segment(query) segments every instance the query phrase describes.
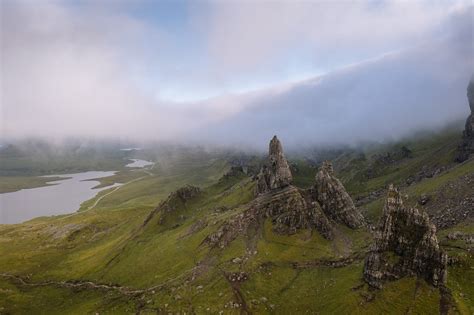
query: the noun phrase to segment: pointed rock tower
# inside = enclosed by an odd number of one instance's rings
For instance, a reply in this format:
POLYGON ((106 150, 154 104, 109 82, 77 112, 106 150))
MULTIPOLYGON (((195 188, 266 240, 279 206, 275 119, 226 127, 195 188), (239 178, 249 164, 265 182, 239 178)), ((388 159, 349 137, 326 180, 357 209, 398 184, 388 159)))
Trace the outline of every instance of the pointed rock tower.
POLYGON ((315 178, 316 182, 312 190, 313 198, 320 204, 322 209, 326 215, 337 222, 344 224, 352 228, 358 228, 364 225, 364 219, 361 213, 355 206, 352 200, 342 184, 335 176, 331 162, 324 161, 315 178))
POLYGON ((436 234, 436 228, 430 221, 427 214, 415 208, 408 208, 403 205, 403 201, 399 191, 390 184, 387 197, 373 247, 366 258, 364 269, 364 279, 370 285, 377 288, 382 288, 384 281, 398 279, 407 275, 416 275, 423 278, 434 286, 442 285, 446 282, 447 255, 440 250, 436 234))
POLYGON ((458 152, 456 156, 456 162, 463 162, 468 159, 469 159, 470 155, 474 154, 474 75, 471 79, 469 84, 467 88, 467 96, 471 112, 471 113, 467 119, 465 126, 465 129, 463 133, 462 141, 458 149, 458 152))
POLYGON ((293 234, 302 229, 317 230, 325 239, 334 239, 334 227, 331 220, 338 221, 352 228, 356 228, 364 225, 364 219, 353 203, 340 181, 334 177, 332 166, 329 162, 325 163, 316 177, 316 184, 314 188, 305 190, 292 185, 292 175, 287 161, 283 153, 282 145, 275 135, 270 142, 268 161, 257 176, 256 191, 257 195, 255 199, 247 205, 244 211, 230 218, 214 233, 209 235, 204 241, 211 246, 223 248, 242 234, 256 235, 255 230, 262 229, 264 221, 269 218, 272 222, 273 231, 279 234, 293 234))
POLYGON ((289 186, 292 182, 292 175, 287 161, 284 155, 282 145, 277 136, 274 136, 270 142, 269 147, 268 165, 265 165, 260 172, 257 179, 257 194, 267 193, 267 192, 289 186))

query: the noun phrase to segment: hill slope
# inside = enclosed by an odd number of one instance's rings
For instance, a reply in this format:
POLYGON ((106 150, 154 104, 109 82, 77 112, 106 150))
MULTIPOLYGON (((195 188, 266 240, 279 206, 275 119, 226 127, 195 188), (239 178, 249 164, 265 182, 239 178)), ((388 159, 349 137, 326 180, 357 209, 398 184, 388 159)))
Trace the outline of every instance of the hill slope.
MULTIPOLYGON (((364 153, 364 159, 357 153, 345 151, 334 158, 336 173, 342 180, 366 217, 375 224, 381 213, 387 183, 394 182, 402 186, 402 191, 409 196, 407 204, 416 205, 423 194, 432 197, 422 206, 439 226, 438 237, 442 247, 449 255, 447 291, 440 290, 415 277, 406 277, 386 284, 382 290, 373 290, 362 280, 364 259, 373 239, 369 229, 352 229, 340 224, 334 224, 334 239, 327 240, 315 230, 301 229, 290 235, 276 234, 271 218, 264 219, 262 228, 243 233, 223 248, 209 246, 205 241, 206 237, 216 232, 223 222, 245 211, 247 203, 254 199, 255 180, 240 171, 229 171, 232 159, 187 157, 158 161, 158 166, 148 175, 105 197, 92 209, 86 210, 94 200, 86 202, 78 214, 36 219, 22 224, 0 226, 0 313, 108 313, 113 314, 142 312, 221 313, 292 313, 351 314, 410 313, 427 314, 459 312, 466 315, 474 312, 472 237, 474 230, 471 207, 468 214, 443 225, 444 219, 435 219, 460 201, 473 200, 472 177, 474 173, 474 159, 461 164, 452 164, 451 159, 456 143, 456 133, 445 133, 435 137, 421 138, 416 141, 372 148, 364 153), (386 159, 386 152, 397 152, 403 145, 411 151, 410 155, 386 159), (420 172, 430 175, 406 181, 420 172), (427 174, 434 169, 436 174, 427 174)), ((289 163, 300 170, 295 175, 295 184, 307 185, 317 172, 311 162, 295 160, 289 163)), ((450 210, 454 213, 465 213, 460 210, 450 210)))

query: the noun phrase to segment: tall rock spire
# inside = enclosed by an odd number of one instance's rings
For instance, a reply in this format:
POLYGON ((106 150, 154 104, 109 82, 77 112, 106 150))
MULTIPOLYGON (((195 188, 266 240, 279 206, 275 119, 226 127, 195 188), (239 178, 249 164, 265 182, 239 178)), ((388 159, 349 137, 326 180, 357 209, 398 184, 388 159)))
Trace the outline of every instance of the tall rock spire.
POLYGON ((364 219, 359 210, 355 207, 353 202, 343 185, 335 176, 331 162, 325 161, 322 165, 315 178, 316 182, 313 188, 313 195, 327 216, 338 222, 342 223, 352 228, 358 228, 364 225, 364 219))
POLYGON ((260 194, 291 185, 292 181, 292 175, 287 161, 284 155, 282 145, 277 136, 274 136, 270 142, 269 147, 268 163, 263 167, 258 176, 257 189, 257 193, 260 194))
POLYGON ((400 192, 394 186, 390 185, 382 216, 380 220, 374 244, 365 260, 364 275, 365 281, 374 287, 381 288, 385 281, 400 278, 407 275, 415 274, 425 279, 435 286, 441 285, 446 282, 447 255, 439 248, 435 226, 431 223, 427 214, 415 208, 405 207, 400 192))

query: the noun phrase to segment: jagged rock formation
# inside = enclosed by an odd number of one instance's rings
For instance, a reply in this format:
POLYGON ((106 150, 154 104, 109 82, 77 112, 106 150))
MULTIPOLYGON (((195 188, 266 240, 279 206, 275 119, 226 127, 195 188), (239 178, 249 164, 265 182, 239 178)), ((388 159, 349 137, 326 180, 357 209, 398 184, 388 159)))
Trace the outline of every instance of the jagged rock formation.
POLYGON ((178 189, 170 194, 167 199, 160 203, 158 207, 150 213, 148 217, 144 220, 143 226, 149 223, 154 216, 161 211, 162 215, 157 223, 163 224, 167 213, 170 213, 176 210, 182 205, 193 198, 197 196, 201 193, 201 189, 198 187, 190 185, 186 185, 178 189))
POLYGON ((312 189, 306 190, 299 189, 291 185, 292 175, 287 161, 284 155, 280 141, 275 137, 270 141, 269 156, 269 165, 263 167, 257 178, 256 188, 257 198, 249 204, 243 212, 230 219, 221 226, 218 231, 208 236, 204 241, 212 246, 223 248, 240 235, 246 235, 252 229, 259 229, 267 217, 272 220, 274 232, 281 234, 293 234, 302 229, 316 229, 324 238, 333 239, 333 227, 329 218, 353 228, 361 227, 364 223, 364 219, 353 203, 340 181, 334 177, 332 166, 328 161, 324 163, 316 178, 316 184, 312 189))
POLYGON ((469 116, 466 121, 465 128, 463 135, 462 142, 458 148, 458 152, 456 157, 456 161, 461 162, 465 161, 469 158, 471 154, 474 154, 474 75, 471 79, 469 84, 467 88, 467 96, 471 112, 469 116))
POLYGON ((320 205, 325 214, 335 221, 342 223, 352 228, 358 228, 364 225, 364 219, 361 213, 356 208, 352 200, 342 184, 334 175, 332 164, 328 161, 324 161, 316 176, 316 182, 312 190, 312 194, 314 198, 320 205))
POLYGON ((269 147, 268 165, 265 165, 257 177, 257 194, 267 193, 272 190, 287 187, 292 183, 292 176, 290 168, 286 159, 283 153, 282 145, 275 135, 270 142, 269 147))
POLYGON ((288 186, 273 193, 262 195, 257 198, 251 203, 247 207, 242 213, 232 218, 227 222, 216 232, 208 236, 204 241, 212 246, 223 248, 240 235, 245 235, 251 229, 258 229, 263 223, 265 219, 271 218, 273 225, 273 229, 276 233, 283 234, 294 234, 300 229, 315 229, 324 237, 331 240, 333 236, 331 225, 318 204, 312 201, 309 194, 293 186, 288 186))
POLYGON ((382 288, 384 281, 397 279, 407 275, 416 275, 423 278, 434 286, 443 285, 446 280, 447 255, 440 250, 436 234, 436 228, 430 221, 427 214, 415 208, 405 207, 399 191, 391 185, 388 191, 388 195, 373 246, 366 259, 364 269, 364 279, 370 285, 377 288, 382 288))

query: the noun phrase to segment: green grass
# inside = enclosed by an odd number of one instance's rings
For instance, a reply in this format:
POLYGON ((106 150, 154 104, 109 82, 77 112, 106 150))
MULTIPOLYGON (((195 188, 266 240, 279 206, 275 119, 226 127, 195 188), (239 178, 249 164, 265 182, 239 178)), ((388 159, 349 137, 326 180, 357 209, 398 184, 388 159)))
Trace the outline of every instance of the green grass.
POLYGON ((314 184, 315 176, 317 172, 317 168, 313 167, 303 160, 291 160, 292 164, 293 168, 292 167, 293 182, 295 186, 302 188, 308 188, 314 184))
POLYGON ((0 176, 0 193, 14 192, 23 189, 27 189, 53 185, 48 183, 58 180, 62 180, 66 178, 62 177, 52 177, 44 178, 46 177, 28 176, 0 176))
MULTIPOLYGON (((26 287, 0 277, 0 313, 31 314, 79 314, 90 313, 111 314, 129 314, 141 309, 143 313, 212 313, 239 314, 240 310, 231 307, 230 302, 236 302, 236 291, 245 299, 249 311, 256 314, 318 313, 323 314, 439 314, 439 291, 423 281, 408 277, 388 283, 381 291, 370 290, 362 281, 363 258, 373 240, 369 232, 336 225, 335 239, 329 242, 314 231, 302 230, 290 237, 273 232, 271 219, 263 222, 261 229, 248 234, 243 233, 226 248, 211 248, 202 242, 210 234, 216 232, 225 221, 245 210, 245 205, 254 198, 255 183, 245 175, 222 177, 230 167, 227 161, 217 154, 213 156, 206 152, 179 151, 170 153, 142 152, 143 157, 157 163, 151 172, 124 169, 112 177, 100 179, 103 187, 116 182, 127 183, 118 189, 107 189, 82 205, 82 211, 74 214, 40 218, 16 225, 0 225, 0 271, 29 278, 29 282, 77 280, 119 285, 140 289, 164 285, 133 298, 112 291, 74 290, 51 285, 40 287, 26 287), (173 200, 174 212, 158 213, 144 226, 145 219, 172 191, 187 184, 199 186, 202 193, 188 201, 173 200), (340 268, 326 267, 323 262, 347 256, 357 257, 352 263, 340 268), (226 280, 226 273, 245 272, 249 278, 236 286, 226 280), (96 200, 105 195, 95 208, 87 210, 96 200), (203 223, 194 231, 197 222, 203 223)), ((432 158, 436 165, 448 165, 453 137, 449 136, 405 144, 414 152, 414 156, 382 171, 379 177, 368 180, 361 176, 368 166, 367 160, 351 156, 348 161, 349 167, 337 170, 343 180, 349 184, 353 195, 380 187, 393 180, 400 181, 432 158)), ((452 257, 457 257, 461 263, 449 267, 448 284, 460 314, 473 314, 474 294, 472 284, 474 265, 465 243, 446 241, 445 237, 450 231, 459 230, 473 234, 473 225, 468 223, 438 233, 442 245, 452 257)), ((439 176, 424 180, 410 187, 407 192, 415 197, 421 193, 431 193, 440 187, 474 170, 473 161, 453 168, 439 176)), ((294 183, 301 188, 311 186, 316 170, 298 159, 294 183)), ((376 223, 383 205, 383 197, 364 206, 370 219, 376 223)))
POLYGON ((335 161, 335 164, 338 169, 337 175, 341 178, 349 193, 353 196, 365 195, 370 192, 384 188, 391 183, 398 185, 403 184, 411 176, 421 171, 423 167, 434 168, 439 168, 453 165, 455 151, 460 140, 460 133, 457 128, 446 130, 437 134, 433 134, 394 144, 382 145, 375 148, 367 149, 364 153, 365 159, 360 159, 360 153, 353 155, 343 155, 340 159, 335 161), (371 160, 375 154, 390 152, 401 146, 407 146, 412 152, 413 157, 404 159, 389 165, 380 165, 371 163, 371 160), (368 169, 378 174, 375 178, 367 178, 368 169), (341 169, 340 165, 344 165, 341 169))

